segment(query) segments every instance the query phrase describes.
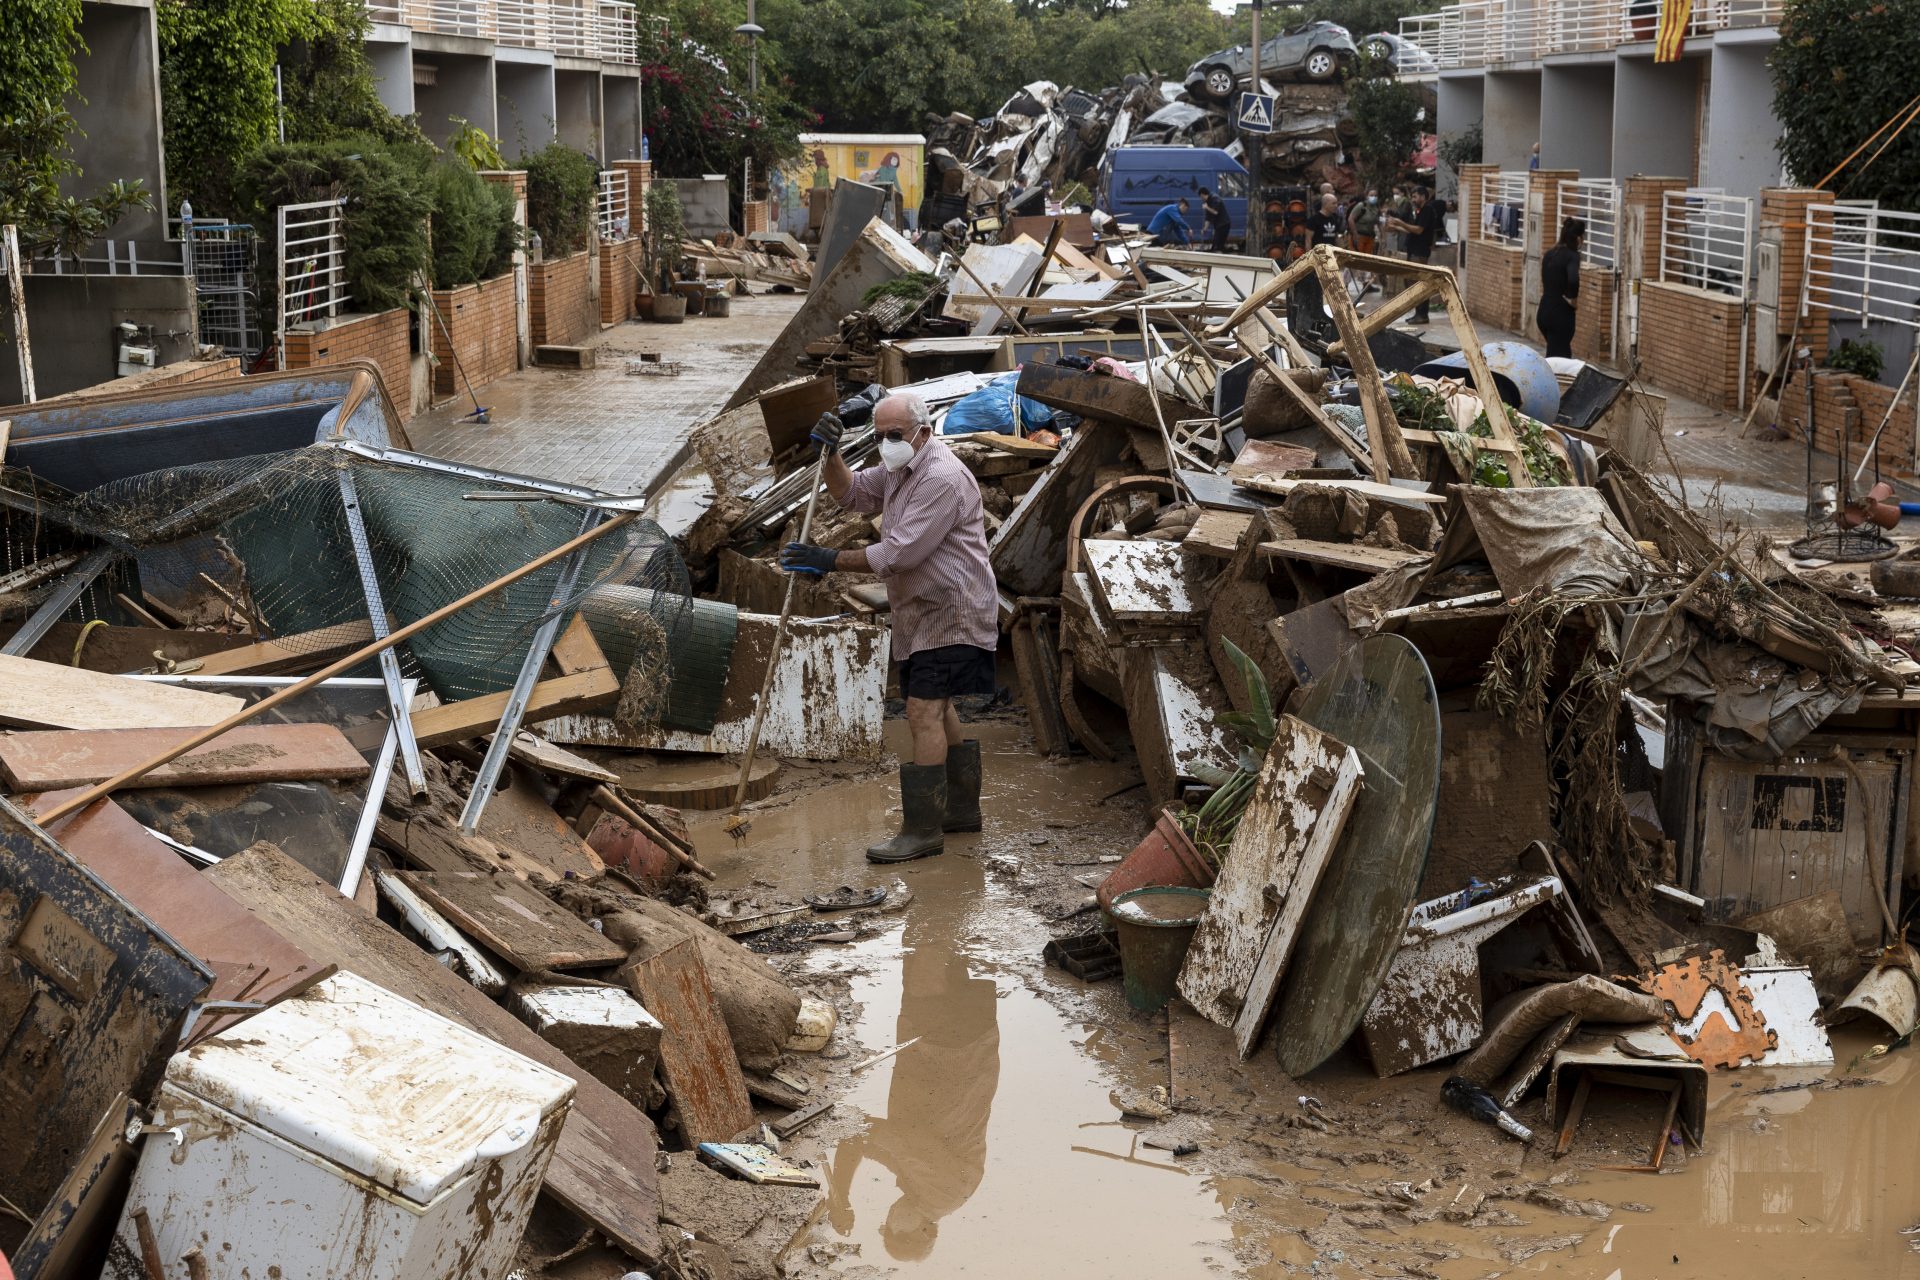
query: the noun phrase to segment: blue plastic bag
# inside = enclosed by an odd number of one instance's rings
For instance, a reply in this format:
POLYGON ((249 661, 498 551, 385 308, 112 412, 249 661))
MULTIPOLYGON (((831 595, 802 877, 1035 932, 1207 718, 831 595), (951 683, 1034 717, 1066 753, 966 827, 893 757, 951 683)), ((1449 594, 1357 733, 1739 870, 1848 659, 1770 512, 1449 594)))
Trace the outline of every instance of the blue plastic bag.
POLYGON ((1052 425, 1054 412, 1052 408, 1030 398, 1018 396, 1015 388, 1019 375, 1016 370, 996 378, 987 385, 956 402, 948 410, 941 427, 941 435, 968 434, 981 431, 1020 436, 1052 425))

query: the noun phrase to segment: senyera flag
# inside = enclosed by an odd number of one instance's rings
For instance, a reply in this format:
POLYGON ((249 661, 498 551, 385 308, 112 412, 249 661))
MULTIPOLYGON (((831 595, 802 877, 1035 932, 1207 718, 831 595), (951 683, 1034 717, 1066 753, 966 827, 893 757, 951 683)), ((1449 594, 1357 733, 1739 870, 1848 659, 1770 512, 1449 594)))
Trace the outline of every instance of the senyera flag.
POLYGON ((1678 61, 1682 56, 1687 30, 1691 20, 1692 0, 1663 0, 1656 43, 1655 63, 1678 61))

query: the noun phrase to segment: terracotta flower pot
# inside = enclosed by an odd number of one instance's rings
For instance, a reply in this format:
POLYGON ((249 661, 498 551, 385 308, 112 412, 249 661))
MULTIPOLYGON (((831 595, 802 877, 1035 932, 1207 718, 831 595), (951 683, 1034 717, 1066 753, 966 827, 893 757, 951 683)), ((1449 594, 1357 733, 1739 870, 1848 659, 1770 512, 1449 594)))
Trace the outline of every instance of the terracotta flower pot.
POLYGON ((1206 890, 1213 885, 1216 875, 1177 820, 1163 810, 1145 839, 1109 874, 1096 891, 1096 898, 1103 910, 1110 912, 1117 895, 1134 889, 1152 886, 1183 886, 1206 890))

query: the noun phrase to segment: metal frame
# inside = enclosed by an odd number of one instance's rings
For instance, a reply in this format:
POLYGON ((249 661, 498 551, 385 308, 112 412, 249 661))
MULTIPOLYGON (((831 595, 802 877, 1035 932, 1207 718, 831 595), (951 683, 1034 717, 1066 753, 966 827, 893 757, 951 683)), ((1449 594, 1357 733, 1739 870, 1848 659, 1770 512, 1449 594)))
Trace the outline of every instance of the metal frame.
MULTIPOLYGON (((336 473, 343 511, 348 527, 367 607, 372 636, 377 640, 385 639, 391 630, 351 468, 341 466, 336 473)), ((405 691, 402 674, 393 647, 381 649, 378 661, 410 791, 417 796, 426 795, 428 788, 410 717, 411 695, 405 691)))
POLYGON ((277 368, 286 369, 286 338, 289 326, 338 317, 350 300, 346 285, 341 212, 346 199, 340 199, 282 206, 276 210, 278 236, 276 246, 278 324, 276 330, 277 368), (289 288, 300 291, 301 301, 294 302, 289 288))
POLYGON ((599 171, 595 207, 599 238, 604 242, 626 240, 632 233, 629 173, 624 170, 615 169, 599 171))
POLYGON ((1513 246, 1525 244, 1525 225, 1527 214, 1529 178, 1527 171, 1500 170, 1484 173, 1481 177, 1480 201, 1474 226, 1467 231, 1471 238, 1491 243, 1513 246), (1517 207, 1520 211, 1520 223, 1513 235, 1491 230, 1487 221, 1487 211, 1497 204, 1517 207))
POLYGON ((1806 212, 1805 259, 1806 305, 1862 321, 1878 321, 1920 330, 1920 214, 1884 210, 1868 205, 1838 203, 1809 206, 1806 212))
POLYGON ((34 612, 0 648, 0 653, 9 656, 24 656, 97 579, 108 568, 121 556, 119 551, 109 546, 102 546, 93 550, 73 568, 34 612))
MULTIPOLYGON (((1583 272, 1600 271, 1612 277, 1615 285, 1612 289, 1608 357, 1620 350, 1623 315, 1621 250, 1623 239, 1623 199, 1620 184, 1610 179, 1560 180, 1558 184, 1558 208, 1561 218, 1578 217, 1587 221, 1587 233, 1582 243, 1580 256, 1583 272)), ((1543 228, 1543 234, 1554 232, 1553 228, 1543 228)))
MULTIPOLYGON (((461 816, 460 829, 470 835, 476 832, 486 805, 496 787, 540 673, 558 635, 567 604, 572 598, 589 548, 582 546, 565 558, 542 621, 534 636, 478 771, 461 816)), ((589 508, 583 519, 580 535, 588 534, 605 518, 603 511, 589 508)))
MULTIPOLYGON (((1665 6, 1674 0, 1470 0, 1429 13, 1406 17, 1400 20, 1399 35, 1431 53, 1442 70, 1535 60, 1570 53, 1608 51, 1624 45, 1647 44, 1655 38, 1665 6)), ((1785 7, 1784 0, 1694 0, 1685 33, 1689 39, 1727 29, 1777 26, 1785 7)))

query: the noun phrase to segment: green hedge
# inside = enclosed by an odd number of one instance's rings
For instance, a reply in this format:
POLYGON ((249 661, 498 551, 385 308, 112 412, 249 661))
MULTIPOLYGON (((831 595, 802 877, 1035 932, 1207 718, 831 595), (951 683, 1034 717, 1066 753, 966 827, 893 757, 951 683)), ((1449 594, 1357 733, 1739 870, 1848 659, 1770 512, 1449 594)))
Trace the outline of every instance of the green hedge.
POLYGON ((432 277, 435 288, 453 288, 497 275, 509 267, 515 246, 514 193, 508 185, 487 182, 465 162, 455 157, 444 157, 433 166, 429 179, 432 193, 432 277))
POLYGON ((540 237, 547 258, 561 257, 583 250, 588 243, 597 191, 598 171, 596 160, 557 141, 519 161, 527 173, 528 225, 540 237))

